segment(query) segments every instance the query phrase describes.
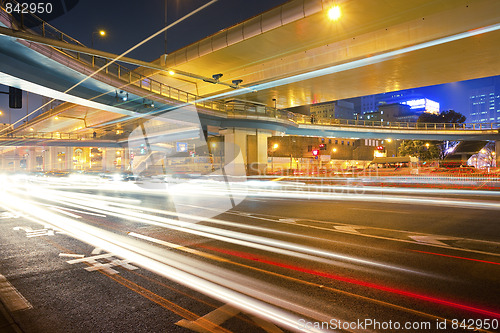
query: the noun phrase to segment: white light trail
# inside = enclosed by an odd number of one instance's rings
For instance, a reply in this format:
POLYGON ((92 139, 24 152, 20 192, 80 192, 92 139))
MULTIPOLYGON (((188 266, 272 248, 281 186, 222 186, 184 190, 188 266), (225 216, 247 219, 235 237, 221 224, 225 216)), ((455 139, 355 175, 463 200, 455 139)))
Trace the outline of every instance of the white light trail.
MULTIPOLYGON (((59 229, 75 238, 111 253, 118 257, 126 259, 135 264, 190 288, 234 306, 244 311, 266 319, 293 331, 310 332, 322 332, 324 331, 313 328, 300 329, 297 323, 301 317, 277 307, 281 306, 288 309, 292 308, 308 316, 314 313, 316 320, 327 320, 328 316, 307 308, 286 301, 252 288, 245 284, 240 283, 209 273, 198 268, 203 263, 184 257, 176 261, 173 253, 159 252, 157 248, 138 241, 133 241, 128 237, 90 226, 68 217, 61 216, 48 210, 27 202, 20 197, 16 197, 12 195, 1 195, 2 203, 12 209, 25 213, 30 220, 59 229), (37 217, 31 219, 28 214, 37 217), (194 264, 185 264, 190 261, 194 264), (256 296, 262 297, 259 301, 256 296)), ((253 284, 258 285, 259 281, 255 280, 253 284)), ((220 275, 222 268, 217 268, 220 275)), ((232 272, 225 272, 229 277, 232 272)))

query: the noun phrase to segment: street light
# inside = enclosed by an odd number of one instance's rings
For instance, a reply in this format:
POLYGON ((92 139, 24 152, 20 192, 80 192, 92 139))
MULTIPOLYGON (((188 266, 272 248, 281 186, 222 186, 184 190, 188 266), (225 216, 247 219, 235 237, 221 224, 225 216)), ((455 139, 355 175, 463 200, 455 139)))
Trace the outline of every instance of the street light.
POLYGON ((339 6, 334 6, 329 9, 327 14, 329 19, 332 21, 335 21, 339 19, 341 15, 341 11, 339 6))
POLYGON ((272 172, 274 175, 274 159, 276 150, 279 148, 279 144, 278 143, 274 143, 272 147, 273 149, 271 151, 272 155, 271 159, 272 165, 272 172))
POLYGON ((95 31, 92 33, 91 40, 91 47, 94 48, 94 35, 98 34, 99 36, 104 37, 106 34, 107 33, 103 30, 97 30, 99 31, 95 31))

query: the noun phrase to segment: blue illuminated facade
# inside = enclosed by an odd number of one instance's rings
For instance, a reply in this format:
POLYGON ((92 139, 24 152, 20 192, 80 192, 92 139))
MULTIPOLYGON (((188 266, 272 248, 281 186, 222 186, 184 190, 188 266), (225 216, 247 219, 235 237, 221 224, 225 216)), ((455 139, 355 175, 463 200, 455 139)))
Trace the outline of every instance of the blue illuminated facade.
POLYGON ((471 89, 468 98, 468 104, 469 114, 467 118, 467 122, 476 123, 483 123, 500 122, 500 78, 495 77, 491 85, 484 87, 475 89, 471 89))

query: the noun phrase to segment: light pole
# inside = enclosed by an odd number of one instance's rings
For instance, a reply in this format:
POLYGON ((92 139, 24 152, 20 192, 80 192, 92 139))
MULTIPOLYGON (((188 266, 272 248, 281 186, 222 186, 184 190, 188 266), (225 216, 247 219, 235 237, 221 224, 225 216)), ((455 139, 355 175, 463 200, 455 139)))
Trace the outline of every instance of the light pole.
POLYGON ((275 151, 279 148, 279 144, 278 143, 274 143, 272 152, 272 172, 274 175, 274 159, 275 151))
POLYGON ((106 34, 107 33, 103 30, 100 30, 92 32, 91 39, 91 48, 94 48, 94 35, 98 34, 99 36, 104 37, 106 34))
MULTIPOLYGON (((167 0, 164 0, 164 7, 165 13, 164 22, 164 26, 167 27, 167 0)), ((167 30, 165 30, 164 35, 164 50, 166 56, 167 54, 167 30)))

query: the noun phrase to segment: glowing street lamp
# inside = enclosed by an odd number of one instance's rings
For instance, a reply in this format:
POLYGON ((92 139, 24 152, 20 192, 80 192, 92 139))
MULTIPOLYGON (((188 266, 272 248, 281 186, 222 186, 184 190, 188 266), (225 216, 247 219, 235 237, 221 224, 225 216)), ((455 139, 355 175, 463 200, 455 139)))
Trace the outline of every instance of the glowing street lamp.
POLYGON ((327 13, 328 17, 331 21, 335 21, 339 19, 341 15, 341 11, 339 6, 334 6, 330 8, 327 13))
POLYGON ((91 40, 91 47, 94 48, 94 35, 100 35, 98 36, 104 37, 106 36, 106 32, 103 30, 97 30, 99 31, 95 31, 92 33, 91 40))

